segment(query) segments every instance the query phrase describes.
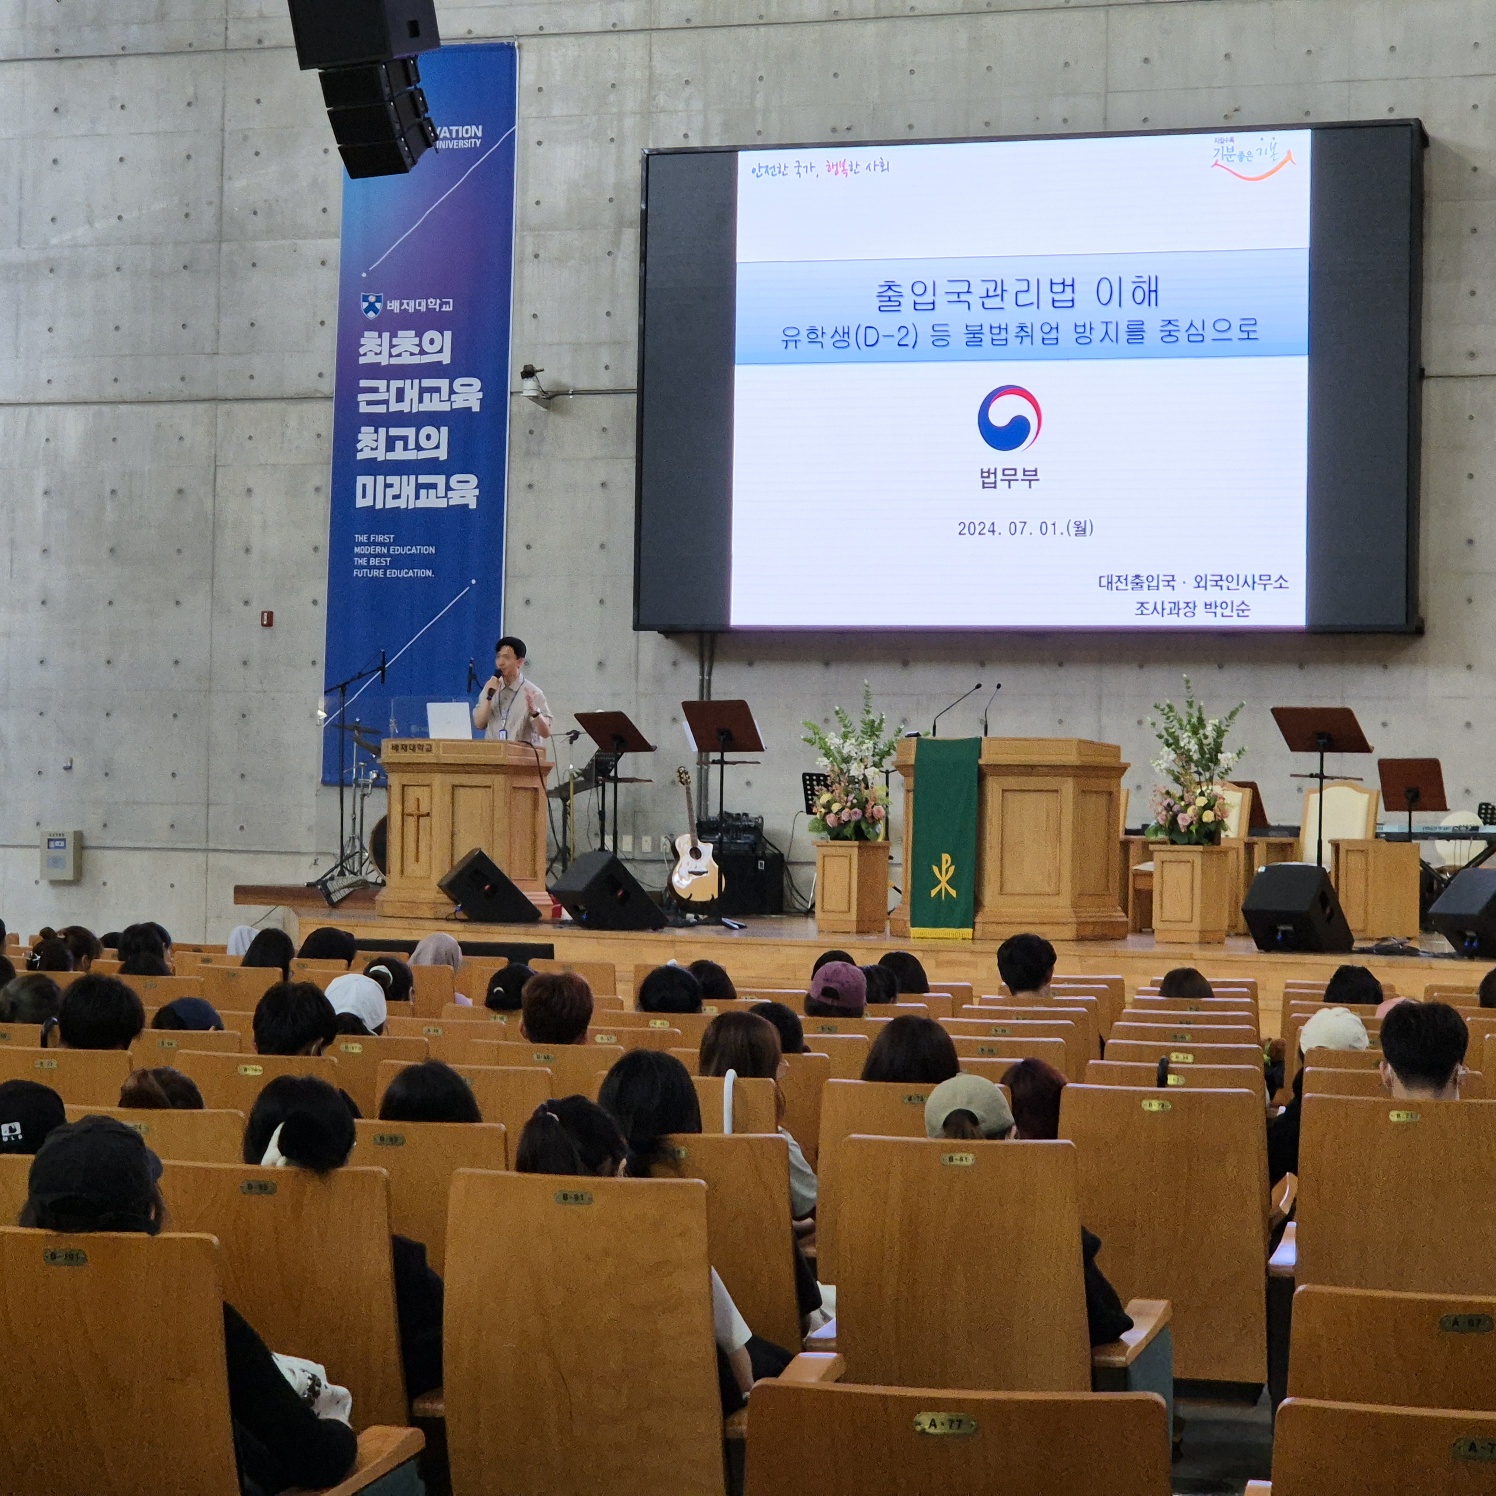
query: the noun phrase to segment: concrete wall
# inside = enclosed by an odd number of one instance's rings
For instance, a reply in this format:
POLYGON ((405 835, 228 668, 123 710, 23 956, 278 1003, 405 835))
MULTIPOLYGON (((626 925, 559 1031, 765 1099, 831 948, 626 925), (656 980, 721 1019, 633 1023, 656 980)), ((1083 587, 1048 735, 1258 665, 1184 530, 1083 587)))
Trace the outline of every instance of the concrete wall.
MULTIPOLYGON (((1276 702, 1350 704, 1384 754, 1441 754, 1454 804, 1496 797, 1492 759, 1496 522, 1490 500, 1496 394, 1490 264, 1496 239, 1492 8, 1469 0, 1060 0, 568 0, 507 4, 441 3, 447 41, 518 36, 523 47, 514 361, 543 364, 550 382, 620 391, 537 407, 516 399, 511 474, 508 625, 531 641, 533 670, 557 711, 624 706, 661 742, 652 789, 631 792, 624 830, 655 837, 684 819, 670 780, 685 755, 677 704, 698 689, 698 642, 630 632, 638 159, 642 147, 1127 129, 1420 116, 1429 130, 1422 638, 1163 638, 1080 643, 1061 636, 720 639, 712 690, 753 700, 771 752, 729 789, 730 806, 761 810, 783 846, 810 753, 798 744, 800 718, 856 701, 867 678, 892 716, 917 725, 975 679, 1004 681, 994 731, 1120 740, 1136 798, 1152 783, 1147 712, 1189 672, 1213 709, 1246 701, 1240 735, 1274 821, 1296 820, 1298 790, 1266 710, 1276 702)), ((72 0, 56 14, 14 0, 0 10, 0 81, 11 148, 0 171, 0 462, 5 469, 0 740, 0 910, 13 925, 155 916, 187 935, 226 929, 232 882, 307 878, 335 841, 336 803, 315 789, 339 172, 313 80, 297 73, 279 0, 72 0), (53 891, 36 883, 40 823, 81 826, 91 842, 84 885, 53 891)), ((897 535, 890 534, 886 587, 899 586, 897 535)), ((1217 516, 1223 551, 1241 519, 1217 516)), ((972 731, 978 713, 963 708, 950 728, 972 731)))

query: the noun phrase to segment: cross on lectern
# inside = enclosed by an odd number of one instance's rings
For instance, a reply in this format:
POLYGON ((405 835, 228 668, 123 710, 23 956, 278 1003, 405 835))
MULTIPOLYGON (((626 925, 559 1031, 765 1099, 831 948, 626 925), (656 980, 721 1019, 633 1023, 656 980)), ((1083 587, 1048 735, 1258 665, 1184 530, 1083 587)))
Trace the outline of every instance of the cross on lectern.
POLYGON ((412 797, 415 809, 402 808, 401 817, 403 826, 414 821, 414 851, 407 863, 403 857, 402 862, 408 867, 420 864, 422 860, 420 847, 421 833, 421 822, 431 820, 431 812, 423 798, 412 797))

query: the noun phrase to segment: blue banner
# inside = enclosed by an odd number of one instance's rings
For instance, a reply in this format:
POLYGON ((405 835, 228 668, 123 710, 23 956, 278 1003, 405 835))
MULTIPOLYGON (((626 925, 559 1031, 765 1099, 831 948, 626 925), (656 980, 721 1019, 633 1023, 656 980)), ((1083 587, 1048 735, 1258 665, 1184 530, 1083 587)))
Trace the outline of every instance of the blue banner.
POLYGON ((441 138, 408 175, 344 181, 328 569, 323 783, 337 783, 341 759, 338 684, 371 669, 376 673, 347 686, 344 716, 373 736, 410 732, 410 703, 467 698, 469 658, 487 680, 502 612, 518 51, 512 43, 447 46, 420 59, 422 82, 441 138), (386 680, 377 678, 383 650, 386 680))

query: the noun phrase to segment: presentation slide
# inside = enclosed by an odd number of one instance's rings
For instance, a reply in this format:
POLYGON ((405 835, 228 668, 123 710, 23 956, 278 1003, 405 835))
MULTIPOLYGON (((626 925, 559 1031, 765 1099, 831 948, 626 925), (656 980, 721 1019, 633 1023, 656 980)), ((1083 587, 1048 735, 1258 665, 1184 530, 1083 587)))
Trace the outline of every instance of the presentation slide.
POLYGON ((734 627, 1302 628, 1306 621, 1308 358, 1311 132, 1277 132, 745 151, 738 155, 729 619, 734 627))

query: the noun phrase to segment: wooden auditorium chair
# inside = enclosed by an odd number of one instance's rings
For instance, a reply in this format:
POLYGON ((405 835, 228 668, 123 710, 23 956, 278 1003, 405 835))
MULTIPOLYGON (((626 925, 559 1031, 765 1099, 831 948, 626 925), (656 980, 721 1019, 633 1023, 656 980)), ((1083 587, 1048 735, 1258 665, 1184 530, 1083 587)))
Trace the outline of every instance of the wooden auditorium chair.
POLYGON ((1270 1208, 1262 1092, 1258 1090, 1149 1089, 1072 1085, 1061 1096, 1060 1136, 1074 1141, 1080 1219, 1103 1241, 1097 1264, 1122 1298, 1166 1299, 1171 1303, 1175 1374, 1185 1379, 1260 1384, 1267 1380, 1266 1277, 1270 1208))
POLYGON ((617 991, 617 966, 611 961, 578 961, 543 958, 536 958, 527 963, 535 973, 572 973, 582 977, 595 997, 616 995, 617 991))
MULTIPOLYGON (((421 1411, 444 1415, 454 1490, 464 1496, 528 1496, 535 1491, 606 1491, 613 1496, 725 1496, 724 1425, 719 1392, 708 1268, 707 1187, 698 1180, 627 1180, 459 1171, 453 1183, 446 1282, 445 1386, 440 1396, 420 1400, 421 1411)), ((785 1375, 832 1378, 841 1369, 838 1356, 800 1356, 785 1375)))
POLYGON ((1163 1399, 1148 1393, 1046 1394, 798 1384, 785 1377, 758 1385, 752 1396, 745 1496, 955 1496, 959 1493, 1025 1493, 1029 1496, 1168 1496, 1171 1491, 1170 1432, 1163 1399))
POLYGON ((428 1264, 440 1275, 444 1262, 449 1189, 452 1176, 459 1168, 502 1170, 510 1166, 505 1127, 500 1123, 388 1122, 364 1119, 355 1122, 357 1138, 352 1163, 384 1169, 389 1176, 391 1230, 426 1246, 428 1264))
POLYGON ((5 1023, 0 1025, 0 1046, 15 1048, 41 1048, 42 1024, 5 1023))
MULTIPOLYGON (((6 1227, 0 1231, 0 1276, 6 1284, 6 1310, 0 1317, 0 1357, 12 1382, 0 1435, 0 1487, 11 1496, 52 1496, 69 1491, 95 1496, 239 1496, 226 1366, 219 1247, 208 1235, 52 1234, 6 1227)), ((363 1422, 356 1471, 325 1496, 379 1490, 378 1483, 400 1469, 399 1490, 414 1490, 412 1463, 425 1443, 419 1430, 363 1422)), ((268 1343, 286 1349, 272 1334, 268 1343)))
MULTIPOLYGON (((1256 1095, 1260 1105, 1266 1106, 1265 1076, 1261 1065, 1232 1065, 1226 1066, 1189 1064, 1169 1067, 1164 1088, 1249 1089, 1256 1095)), ((1095 1086, 1122 1086, 1156 1088, 1157 1063, 1101 1060, 1092 1062, 1086 1067, 1085 1084, 1095 1086)))
POLYGON ((703 1133, 773 1134, 777 1131, 777 1101, 774 1081, 764 1078, 735 1078, 733 1085, 731 1126, 727 1117, 725 1078, 692 1076, 699 1103, 703 1133))
POLYGON ((783 1124, 800 1146, 808 1163, 814 1168, 818 1151, 823 1089, 833 1074, 830 1057, 818 1051, 785 1056, 779 1083, 784 1100, 783 1124))
POLYGON ((276 1351, 323 1363, 332 1379, 352 1392, 354 1427, 407 1422, 407 1409, 394 1297, 389 1180, 382 1168, 342 1167, 322 1177, 305 1169, 168 1162, 164 1164, 161 1187, 173 1228, 216 1236, 221 1244, 224 1294, 276 1351))
POLYGON ((88 1115, 106 1115, 120 1120, 137 1132, 160 1158, 188 1162, 237 1164, 242 1161, 242 1143, 245 1124, 245 1114, 234 1110, 146 1109, 68 1105, 66 1111, 69 1123, 88 1115))
MULTIPOLYGON (((239 1054, 245 1051, 244 1035, 237 1030, 186 1031, 153 1029, 148 1026, 132 1044, 129 1050, 132 1066, 147 1068, 174 1065, 174 1056, 180 1051, 239 1054)), ((253 1050, 252 1035, 249 1048, 253 1050)))
POLYGON ((1139 1040, 1114 1038, 1106 1044, 1105 1058, 1124 1062, 1157 1064, 1160 1059, 1168 1058, 1172 1066, 1193 1065, 1262 1065, 1263 1049, 1255 1044, 1196 1043, 1182 1044, 1166 1040, 1139 1040))
MULTIPOLYGON (((941 1020, 942 1024, 957 1044, 958 1053, 973 1053, 977 1051, 961 1048, 962 1043, 1006 1044, 1013 1040, 1060 1040, 1064 1047, 1060 1061, 1049 1060, 1070 1079, 1081 1079, 1086 1063, 1100 1054, 1099 1044, 1086 1015, 1076 1015, 1084 1021, 1078 1023, 1064 1017, 1034 1018, 1026 1015, 997 1021, 976 1021, 963 1019, 941 1020)), ((1049 1058, 1036 1052, 1035 1057, 1049 1058)))
POLYGON ((202 968, 199 974, 201 995, 221 1011, 225 1008, 241 1011, 252 1011, 267 990, 283 980, 279 968, 248 967, 223 965, 202 968))
POLYGON ((1160 1042, 1170 1046, 1189 1045, 1196 1043, 1256 1045, 1260 1042, 1255 1024, 1232 1025, 1186 1022, 1140 1022, 1127 1019, 1114 1025, 1110 1042, 1160 1042))
POLYGON ((1271 1482, 1249 1481, 1244 1496, 1485 1496, 1491 1489, 1491 1463, 1496 1454, 1496 1413, 1366 1405, 1290 1398, 1279 1406, 1275 1422, 1271 1482))
POLYGON ((124 1050, 42 1049, 0 1047, 0 1082, 22 1079, 41 1083, 56 1091, 66 1103, 94 1106, 117 1105, 121 1088, 132 1067, 130 1054, 124 1050))
POLYGON ((956 1037, 952 1041, 959 1059, 1001 1058, 1011 1063, 1027 1058, 1042 1060, 1070 1079, 1078 1079, 1084 1072, 1084 1061, 1078 1061, 1078 1044, 1061 1038, 1011 1036, 991 1039, 956 1037))
POLYGON ((1496 1297, 1392 1292, 1307 1285, 1296 1289, 1293 1306, 1293 1338, 1287 1390, 1292 1397, 1379 1405, 1496 1410, 1496 1297))
POLYGON ((418 1063, 428 1058, 428 1042, 424 1039, 401 1036, 340 1035, 324 1051, 338 1062, 337 1085, 352 1097, 364 1117, 375 1116, 379 1066, 386 1061, 418 1063))
POLYGON ((1173 1394, 1168 1302, 1133 1300, 1126 1306, 1135 1323, 1122 1342, 1092 1349, 1087 1328, 1075 1146, 1067 1142, 969 1142, 852 1136, 841 1144, 840 1215, 838 1221, 836 1347, 846 1360, 846 1380, 871 1385, 1080 1392, 1093 1388, 1093 1366, 1104 1380, 1101 1390, 1153 1390, 1173 1394))
POLYGON ((240 1111, 248 1117, 262 1089, 272 1080, 283 1075, 315 1076, 338 1088, 341 1083, 337 1060, 329 1056, 276 1056, 179 1050, 172 1066, 190 1077, 197 1084, 207 1108, 240 1111))
POLYGON ((681 1135, 666 1139, 667 1159, 653 1170, 655 1178, 699 1179, 707 1184, 708 1256, 747 1323, 758 1335, 789 1349, 799 1345, 803 1336, 797 1298, 790 1209, 788 1143, 777 1135, 681 1135))
MULTIPOLYGON (((1304 1068, 1304 1095, 1315 1094, 1369 1097, 1391 1097, 1384 1085, 1378 1068, 1349 1068, 1311 1064, 1304 1068)), ((1485 1076, 1480 1070, 1465 1071, 1461 1079, 1461 1100, 1488 1100, 1485 1076)), ((1311 1058, 1317 1057, 1321 1051, 1312 1051, 1311 1058)))

